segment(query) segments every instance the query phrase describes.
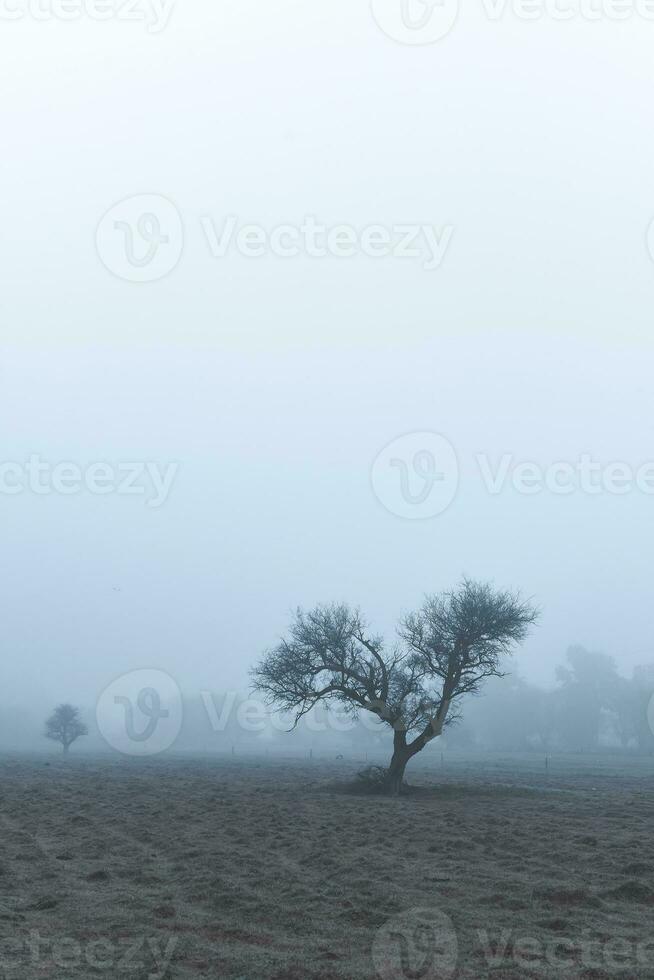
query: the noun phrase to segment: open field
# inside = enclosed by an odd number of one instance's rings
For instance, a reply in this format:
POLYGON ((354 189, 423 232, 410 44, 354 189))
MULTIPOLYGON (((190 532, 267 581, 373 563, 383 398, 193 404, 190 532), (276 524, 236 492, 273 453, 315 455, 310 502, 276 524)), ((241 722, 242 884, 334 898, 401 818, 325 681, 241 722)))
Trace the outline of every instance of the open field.
POLYGON ((448 759, 441 769, 431 757, 430 767, 415 765, 409 777, 425 791, 395 800, 351 794, 341 788, 359 767, 352 761, 172 760, 144 762, 74 759, 67 765, 43 759, 5 758, 0 765, 0 928, 3 980, 176 977, 288 980, 479 978, 570 977, 654 977, 654 761, 555 758, 546 773, 542 759, 448 759), (440 927, 435 937, 419 923, 426 919, 440 927))

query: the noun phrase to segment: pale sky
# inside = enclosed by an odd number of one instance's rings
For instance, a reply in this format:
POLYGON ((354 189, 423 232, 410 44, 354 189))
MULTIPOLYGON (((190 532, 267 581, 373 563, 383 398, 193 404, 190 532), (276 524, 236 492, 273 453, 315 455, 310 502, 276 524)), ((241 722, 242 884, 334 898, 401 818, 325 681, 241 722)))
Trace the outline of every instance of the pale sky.
POLYGON ((480 480, 475 455, 548 465, 590 457, 637 468, 654 459, 651 383, 654 271, 646 234, 654 213, 652 101, 654 24, 635 12, 630 20, 522 20, 510 11, 493 22, 480 3, 464 3, 452 32, 431 45, 404 45, 384 34, 364 1, 178 0, 165 29, 153 34, 139 21, 0 20, 0 62, 3 201, 0 252, 2 462, 23 462, 32 455, 85 468, 98 461, 179 464, 172 493, 159 509, 132 495, 2 494, 3 699, 93 700, 121 672, 157 666, 176 677, 185 693, 247 686, 247 669, 283 629, 294 606, 341 599, 360 605, 375 628, 391 635, 396 617, 466 574, 520 589, 543 606, 542 624, 514 663, 525 675, 547 683, 569 644, 580 643, 613 654, 625 669, 654 658, 650 629, 653 496, 645 493, 489 493, 480 480), (211 255, 201 221, 210 217, 219 232, 230 214, 242 225, 299 227, 309 215, 328 226, 426 226, 453 231, 440 267, 428 271, 419 257, 211 255), (375 495, 370 470, 378 454, 399 436, 438 432, 454 447, 461 468, 458 494, 445 512, 421 521, 392 514, 375 495), (163 195, 184 224, 184 253, 166 278, 139 284, 110 274, 96 248, 97 225, 113 205, 136 195, 163 195))

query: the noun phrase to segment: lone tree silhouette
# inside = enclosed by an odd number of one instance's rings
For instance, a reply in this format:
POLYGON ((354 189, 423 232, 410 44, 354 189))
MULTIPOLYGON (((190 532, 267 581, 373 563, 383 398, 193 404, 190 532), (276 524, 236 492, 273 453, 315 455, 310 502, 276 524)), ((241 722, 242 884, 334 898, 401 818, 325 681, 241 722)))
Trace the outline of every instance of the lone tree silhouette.
POLYGON ((295 714, 294 728, 320 702, 337 702, 355 716, 363 709, 370 712, 393 729, 393 755, 385 777, 385 791, 396 796, 401 791, 406 764, 460 715, 460 701, 465 695, 477 693, 486 677, 504 676, 500 665, 515 645, 522 643, 539 612, 516 592, 496 591, 489 585, 465 579, 454 591, 427 597, 420 610, 401 619, 398 629, 399 643, 387 648, 382 637, 370 633, 359 611, 344 604, 321 605, 308 612, 297 610, 287 637, 267 653, 252 673, 254 690, 263 694, 270 705, 295 714))
POLYGON ((68 755, 71 744, 79 738, 88 734, 88 727, 81 721, 79 709, 69 704, 63 704, 58 706, 47 720, 45 730, 45 738, 62 743, 64 756, 68 755))

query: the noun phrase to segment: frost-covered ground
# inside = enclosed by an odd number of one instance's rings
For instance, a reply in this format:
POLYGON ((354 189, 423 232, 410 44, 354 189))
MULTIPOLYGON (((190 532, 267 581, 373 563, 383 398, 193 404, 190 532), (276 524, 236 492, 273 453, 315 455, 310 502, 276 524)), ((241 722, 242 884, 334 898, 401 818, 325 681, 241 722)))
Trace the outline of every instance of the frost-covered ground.
POLYGON ((67 766, 54 760, 5 758, 0 763, 0 976, 9 980, 64 980, 174 978, 313 980, 416 980, 546 977, 654 977, 654 760, 554 757, 546 771, 543 758, 447 757, 443 766, 436 751, 408 774, 423 791, 394 801, 345 791, 359 766, 354 760, 177 759, 137 762, 74 758, 67 766))

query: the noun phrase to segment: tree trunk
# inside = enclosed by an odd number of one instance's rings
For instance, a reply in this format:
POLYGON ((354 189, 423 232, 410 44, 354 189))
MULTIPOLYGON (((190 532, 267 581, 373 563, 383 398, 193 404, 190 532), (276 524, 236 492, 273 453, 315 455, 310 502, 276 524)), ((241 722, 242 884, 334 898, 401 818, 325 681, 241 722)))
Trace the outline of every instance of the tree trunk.
POLYGON ((396 796, 400 794, 403 783, 405 769, 409 759, 408 755, 400 755, 394 753, 388 772, 387 781, 387 790, 390 795, 396 796))
POLYGON ((396 796, 400 794, 403 783, 405 769, 408 762, 413 754, 407 745, 405 732, 395 732, 394 741, 394 750, 387 776, 387 791, 389 795, 396 796))

